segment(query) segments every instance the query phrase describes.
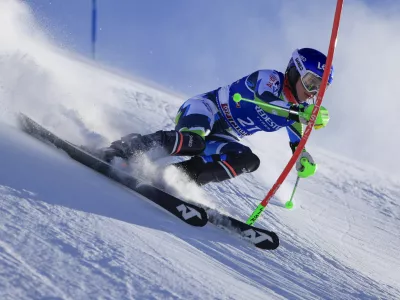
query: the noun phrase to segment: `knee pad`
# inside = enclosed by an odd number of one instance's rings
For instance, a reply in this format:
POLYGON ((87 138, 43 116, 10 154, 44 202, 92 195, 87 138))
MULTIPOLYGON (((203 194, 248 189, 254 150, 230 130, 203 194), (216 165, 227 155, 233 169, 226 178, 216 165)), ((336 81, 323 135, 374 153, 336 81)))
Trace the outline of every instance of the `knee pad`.
POLYGON ((225 161, 234 169, 237 175, 239 175, 243 173, 248 173, 256 171, 259 167, 260 163, 260 160, 257 155, 250 151, 246 151, 246 152, 236 154, 228 153, 226 155, 225 161))
POLYGON ((245 153, 217 154, 205 157, 196 156, 186 161, 174 164, 177 167, 181 169, 193 180, 199 185, 203 185, 212 182, 219 182, 233 178, 244 173, 249 173, 257 170, 260 164, 260 161, 258 157, 250 151, 245 153))
POLYGON ((244 158, 245 163, 248 170, 248 172, 252 172, 256 171, 259 167, 260 165, 260 161, 259 157, 255 154, 251 152, 252 153, 247 153, 244 158))

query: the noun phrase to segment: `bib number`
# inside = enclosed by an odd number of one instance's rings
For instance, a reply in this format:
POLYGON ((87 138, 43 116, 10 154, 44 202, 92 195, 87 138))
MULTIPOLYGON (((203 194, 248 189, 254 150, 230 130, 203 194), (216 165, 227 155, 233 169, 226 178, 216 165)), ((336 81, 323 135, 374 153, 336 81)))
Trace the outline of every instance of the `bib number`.
POLYGON ((262 130, 258 127, 254 125, 256 124, 248 117, 247 116, 247 121, 244 120, 239 118, 237 120, 242 127, 246 127, 246 130, 250 132, 253 131, 258 130, 262 130), (248 128, 249 126, 253 126, 249 128, 248 128))

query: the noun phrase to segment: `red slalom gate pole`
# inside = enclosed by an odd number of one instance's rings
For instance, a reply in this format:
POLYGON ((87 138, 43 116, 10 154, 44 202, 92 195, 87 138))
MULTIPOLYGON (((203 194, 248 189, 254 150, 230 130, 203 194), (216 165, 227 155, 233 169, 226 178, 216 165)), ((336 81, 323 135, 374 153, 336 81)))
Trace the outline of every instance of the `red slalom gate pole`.
POLYGON ((337 0, 337 2, 331 36, 327 58, 320 89, 317 95, 317 99, 308 124, 301 140, 293 155, 277 180, 266 196, 261 202, 247 221, 247 224, 253 225, 258 218, 265 209, 270 200, 274 195, 284 181, 300 155, 310 135, 320 108, 327 85, 332 63, 335 48, 337 40, 340 19, 344 0, 337 0))

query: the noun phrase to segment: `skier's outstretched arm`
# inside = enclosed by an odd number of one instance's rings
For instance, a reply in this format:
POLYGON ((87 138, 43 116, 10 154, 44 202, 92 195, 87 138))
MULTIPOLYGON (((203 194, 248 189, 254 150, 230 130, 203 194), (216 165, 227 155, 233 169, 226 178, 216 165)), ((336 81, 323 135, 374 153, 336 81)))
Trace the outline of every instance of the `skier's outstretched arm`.
MULTIPOLYGON (((296 168, 299 177, 304 178, 311 176, 315 174, 317 169, 317 165, 311 155, 307 151, 305 147, 296 163, 296 168)), ((293 154, 294 153, 303 135, 304 131, 304 125, 299 122, 296 122, 286 128, 289 136, 289 144, 293 154)))

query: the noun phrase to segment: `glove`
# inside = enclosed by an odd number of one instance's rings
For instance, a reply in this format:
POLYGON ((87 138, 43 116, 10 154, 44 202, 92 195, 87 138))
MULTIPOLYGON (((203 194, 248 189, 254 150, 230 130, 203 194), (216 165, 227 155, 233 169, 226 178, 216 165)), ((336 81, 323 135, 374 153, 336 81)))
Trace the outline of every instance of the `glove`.
POLYGON ((300 156, 296 163, 296 169, 298 172, 298 176, 301 178, 306 178, 315 174, 317 169, 317 165, 314 161, 310 154, 306 151, 303 151, 300 156))
MULTIPOLYGON (((300 123, 307 125, 311 118, 312 112, 314 108, 315 104, 312 104, 305 107, 303 105, 299 105, 299 119, 300 123)), ((319 129, 325 127, 329 121, 329 113, 327 109, 321 106, 316 119, 314 126, 315 129, 319 129)))

